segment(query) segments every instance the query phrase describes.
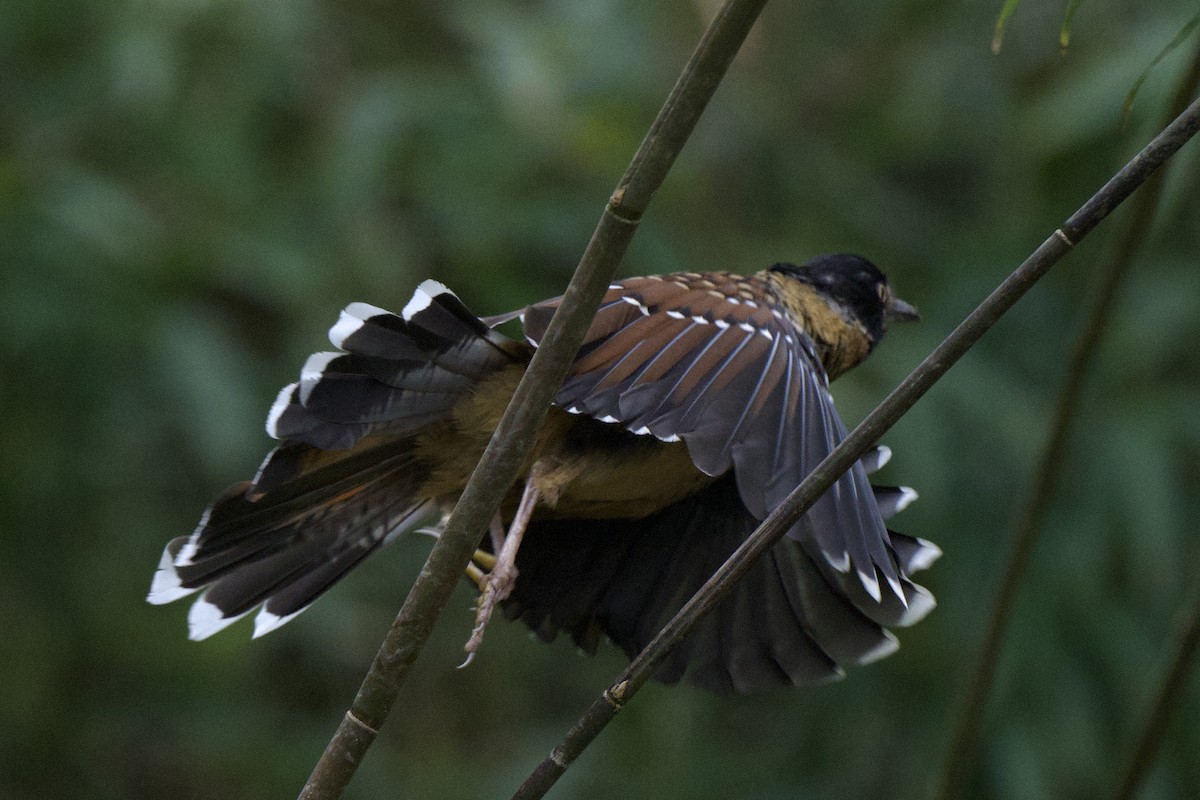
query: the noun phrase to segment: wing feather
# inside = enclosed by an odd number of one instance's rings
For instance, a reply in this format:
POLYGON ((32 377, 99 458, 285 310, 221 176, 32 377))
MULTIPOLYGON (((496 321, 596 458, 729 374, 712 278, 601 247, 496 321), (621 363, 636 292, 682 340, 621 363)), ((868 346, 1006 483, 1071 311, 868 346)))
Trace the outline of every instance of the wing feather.
MULTIPOLYGON (((774 297, 760 278, 717 273, 702 277, 688 274, 632 279, 611 285, 556 401, 560 406, 666 440, 682 438, 696 467, 711 476, 734 470, 740 496, 752 515, 763 520, 847 435, 828 390, 828 380, 811 340, 769 298, 774 297)), ((859 584, 857 592, 874 605, 881 603, 881 584, 886 582, 901 610, 912 593, 904 584, 863 463, 855 463, 788 533, 795 540, 810 543, 831 571, 859 584)), ((529 308, 524 316, 526 337, 536 346, 559 299, 529 308)))

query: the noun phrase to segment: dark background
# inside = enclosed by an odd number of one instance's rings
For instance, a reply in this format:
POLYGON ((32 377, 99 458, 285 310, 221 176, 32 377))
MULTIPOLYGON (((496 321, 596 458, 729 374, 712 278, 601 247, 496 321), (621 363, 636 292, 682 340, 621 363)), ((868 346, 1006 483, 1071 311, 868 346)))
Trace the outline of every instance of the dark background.
MULTIPOLYGON (((561 291, 609 194, 713 10, 715 2, 317 2, 13 0, 0 12, 0 453, 0 796, 13 799, 294 797, 346 706, 429 547, 423 536, 392 545, 285 629, 252 643, 247 622, 198 645, 186 640, 186 603, 154 608, 142 602, 164 542, 191 530, 206 502, 229 483, 249 476, 270 444, 261 427, 267 407, 350 300, 400 308, 423 277, 445 281, 478 313, 498 313, 561 291)), ((988 49, 999 3, 857 2, 770 5, 645 220, 622 267, 626 275, 689 269, 753 270, 825 251, 858 251, 878 262, 925 319, 894 331, 872 359, 834 387, 844 418, 855 423, 1007 273, 1151 136, 1194 46, 1192 39, 1152 71, 1123 127, 1121 103, 1139 75, 1195 11, 1195 3, 1094 0, 1079 7, 1069 54, 1059 55, 1060 3, 1023 2, 996 57, 988 49)), ((924 579, 941 604, 893 656, 830 686, 723 700, 687 687, 648 687, 565 776, 554 797, 922 798, 931 788, 1073 338, 1127 215, 1120 211, 1026 298, 886 438, 897 454, 883 477, 918 487, 923 499, 896 521, 898 529, 937 540, 946 555, 924 579)), ((1112 789, 1167 654, 1179 607, 1196 583, 1200 385, 1195 343, 1200 282, 1200 145, 1176 158, 1160 215, 1127 285, 1078 422, 1062 488, 1020 594, 985 728, 973 798, 1093 798, 1112 789)), ((472 617, 466 584, 455 596, 348 797, 506 797, 624 663, 613 647, 589 660, 564 641, 542 647, 515 624, 494 625, 475 665, 456 672, 472 617)), ((1192 798, 1200 779, 1200 691, 1192 679, 1143 798, 1192 798)))

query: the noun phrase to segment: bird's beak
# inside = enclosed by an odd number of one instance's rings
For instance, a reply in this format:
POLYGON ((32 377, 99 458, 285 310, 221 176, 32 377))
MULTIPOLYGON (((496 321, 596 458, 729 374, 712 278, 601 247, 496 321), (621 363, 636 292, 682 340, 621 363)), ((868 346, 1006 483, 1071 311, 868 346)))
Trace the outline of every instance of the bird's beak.
POLYGON ((885 309, 885 316, 888 320, 903 321, 915 321, 920 319, 920 315, 916 308, 908 303, 892 295, 889 299, 885 309))

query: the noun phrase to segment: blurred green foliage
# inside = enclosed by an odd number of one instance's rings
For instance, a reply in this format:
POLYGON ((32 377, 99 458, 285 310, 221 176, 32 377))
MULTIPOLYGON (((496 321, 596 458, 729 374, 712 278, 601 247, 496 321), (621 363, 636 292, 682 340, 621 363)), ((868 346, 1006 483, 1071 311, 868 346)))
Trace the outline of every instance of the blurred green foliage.
MULTIPOLYGON (((716 3, 501 2, 10 0, 0 14, 0 385, 5 463, 0 479, 0 796, 13 799, 291 797, 321 752, 423 559, 427 541, 404 540, 374 559, 284 630, 251 643, 247 624, 198 645, 186 640, 184 604, 155 609, 142 601, 164 542, 191 529, 205 503, 229 482, 249 476, 270 444, 260 428, 266 407, 349 300, 398 307, 424 276, 446 281, 479 313, 499 312, 560 292, 607 198, 716 3)), ((1125 92, 1195 9, 1188 1, 1093 0, 1073 19, 1071 51, 1059 56, 1060 4, 1022 3, 997 58, 988 49, 998 4, 855 0, 831 5, 772 3, 653 206, 625 262, 626 275, 701 268, 748 271, 830 250, 863 252, 887 270, 901 295, 922 307, 924 323, 896 331, 870 361, 834 388, 845 418, 855 422, 998 281, 1151 136, 1194 41, 1164 59, 1141 90, 1128 125, 1118 124, 1125 92)), ((647 689, 600 738, 555 790, 558 797, 750 798, 921 797, 930 789, 1073 335, 1123 222, 1119 212, 1046 280, 887 436, 897 455, 885 475, 923 493, 897 527, 938 541, 947 553, 926 580, 941 608, 902 638, 900 653, 833 686, 722 700, 685 687, 647 689)), ((1200 396, 1195 298, 1200 297, 1200 146, 1177 157, 1149 248, 1132 274, 1084 407, 1060 495, 1024 586, 985 727, 975 798, 1092 798, 1111 789, 1151 693, 1182 600, 1196 583, 1200 396)), ((623 663, 615 650, 581 659, 568 644, 534 645, 518 625, 495 626, 476 665, 456 672, 472 617, 465 585, 448 610, 349 797, 496 797, 511 791, 623 663)), ((1200 693, 1194 678, 1142 798, 1188 798, 1200 783, 1200 693)))

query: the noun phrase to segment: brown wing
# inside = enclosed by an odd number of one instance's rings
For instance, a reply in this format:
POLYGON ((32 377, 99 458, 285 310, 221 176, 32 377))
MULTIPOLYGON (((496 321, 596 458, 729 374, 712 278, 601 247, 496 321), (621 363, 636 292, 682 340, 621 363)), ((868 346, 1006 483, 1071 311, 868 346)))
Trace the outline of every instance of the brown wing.
MULTIPOLYGON (((555 402, 563 408, 667 441, 684 440, 693 463, 708 475, 721 475, 733 468, 742 501, 756 519, 764 519, 847 434, 828 391, 826 376, 811 342, 771 301, 762 280, 723 273, 691 273, 630 279, 611 285, 555 402)), ((880 577, 888 583, 902 603, 904 595, 894 561, 888 551, 887 534, 863 467, 858 464, 841 478, 788 533, 792 538, 816 548, 837 573, 847 577, 853 572, 876 604, 881 600, 880 577)), ((545 331, 559 298, 530 307, 523 317, 526 337, 536 346, 545 331)))

